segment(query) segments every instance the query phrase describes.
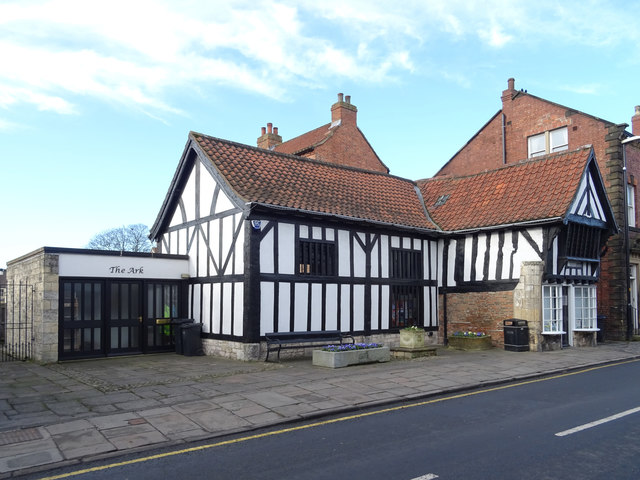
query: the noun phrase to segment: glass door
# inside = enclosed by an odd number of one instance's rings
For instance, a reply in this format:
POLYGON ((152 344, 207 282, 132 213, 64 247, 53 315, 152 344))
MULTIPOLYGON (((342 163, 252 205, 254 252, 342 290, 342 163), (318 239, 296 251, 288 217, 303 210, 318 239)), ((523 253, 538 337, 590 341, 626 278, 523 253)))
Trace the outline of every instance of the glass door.
POLYGON ((111 282, 109 293, 109 304, 110 308, 108 330, 108 355, 138 353, 142 352, 141 337, 142 321, 141 300, 142 286, 141 282, 111 282))
POLYGON ((146 283, 145 287, 146 295, 146 312, 143 324, 143 328, 145 343, 145 352, 171 351, 175 348, 174 339, 175 329, 180 327, 173 324, 180 314, 179 302, 180 294, 179 283, 171 282, 157 282, 153 283, 146 283))
POLYGON ((104 355, 103 330, 103 282, 90 280, 65 280, 60 283, 60 299, 59 316, 60 320, 59 337, 59 355, 60 359, 84 358, 104 355))

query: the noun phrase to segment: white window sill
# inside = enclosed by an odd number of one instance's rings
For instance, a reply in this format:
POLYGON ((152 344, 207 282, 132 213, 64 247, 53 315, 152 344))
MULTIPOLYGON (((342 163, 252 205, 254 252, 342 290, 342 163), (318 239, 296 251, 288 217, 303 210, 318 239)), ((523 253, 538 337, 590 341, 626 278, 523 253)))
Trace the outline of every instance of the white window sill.
POLYGON ((555 332, 555 331, 553 332, 542 332, 542 335, 560 335, 568 333, 564 331, 559 331, 555 332))
POLYGON ((579 329, 577 328, 573 330, 577 332, 597 332, 601 330, 598 328, 589 328, 579 329))

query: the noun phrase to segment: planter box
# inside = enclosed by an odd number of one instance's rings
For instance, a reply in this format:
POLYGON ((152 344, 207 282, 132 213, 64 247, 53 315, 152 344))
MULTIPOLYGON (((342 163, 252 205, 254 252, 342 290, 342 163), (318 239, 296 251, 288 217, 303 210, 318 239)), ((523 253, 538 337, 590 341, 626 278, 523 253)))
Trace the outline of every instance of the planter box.
POLYGON ((470 337, 452 336, 448 338, 448 345, 449 347, 461 350, 487 350, 492 348, 491 336, 477 337, 470 337))
POLYGON ((400 332, 400 347, 403 348, 415 349, 416 348, 424 348, 424 340, 425 332, 422 330, 406 330, 402 329, 400 332))
POLYGON ((339 368, 353 365, 380 362, 386 362, 390 360, 390 352, 389 347, 380 347, 378 348, 365 349, 337 352, 332 352, 320 350, 314 350, 312 364, 316 366, 321 366, 331 368, 339 368))

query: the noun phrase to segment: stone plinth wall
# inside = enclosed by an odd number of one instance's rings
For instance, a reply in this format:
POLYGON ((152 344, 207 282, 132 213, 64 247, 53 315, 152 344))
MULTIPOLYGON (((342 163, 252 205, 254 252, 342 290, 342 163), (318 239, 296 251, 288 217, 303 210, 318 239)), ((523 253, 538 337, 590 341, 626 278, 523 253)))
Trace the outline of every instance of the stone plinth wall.
POLYGON ((521 271, 520 280, 514 291, 513 302, 513 317, 519 319, 528 321, 530 348, 531 351, 542 351, 542 344, 546 341, 541 334, 542 324, 542 278, 544 266, 543 262, 523 262, 521 266, 521 271))
MULTIPOLYGON (((33 360, 40 363, 49 363, 58 361, 58 313, 59 297, 58 254, 46 254, 42 248, 8 263, 7 274, 7 280, 9 284, 26 284, 33 287, 33 308, 28 312, 29 316, 33 312, 32 323, 33 327, 32 335, 33 339, 33 360)), ((9 312, 7 323, 12 322, 11 313, 9 312)))

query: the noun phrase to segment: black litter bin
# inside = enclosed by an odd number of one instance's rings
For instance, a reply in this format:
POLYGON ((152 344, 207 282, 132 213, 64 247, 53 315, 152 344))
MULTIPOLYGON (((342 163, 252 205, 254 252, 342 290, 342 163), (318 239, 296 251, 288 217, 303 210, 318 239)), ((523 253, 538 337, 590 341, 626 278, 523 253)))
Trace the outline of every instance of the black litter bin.
POLYGON ((528 323, 526 320, 516 319, 503 320, 504 336, 504 349, 508 351, 516 351, 518 352, 530 350, 529 343, 529 332, 528 323))
POLYGON ((182 326, 188 324, 193 324, 194 319, 186 319, 183 318, 179 319, 174 319, 170 322, 173 326, 173 332, 174 342, 176 349, 176 354, 184 354, 183 340, 182 331, 182 326))
POLYGON ((188 356, 198 356, 205 355, 202 346, 201 333, 202 325, 194 323, 186 323, 180 326, 180 335, 182 338, 181 342, 183 350, 183 355, 188 356))

